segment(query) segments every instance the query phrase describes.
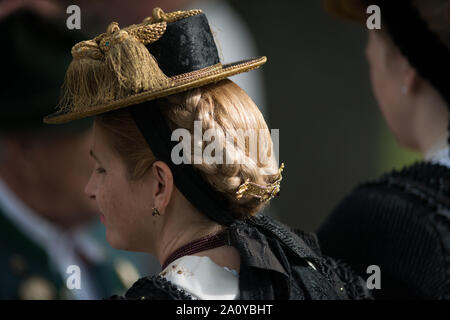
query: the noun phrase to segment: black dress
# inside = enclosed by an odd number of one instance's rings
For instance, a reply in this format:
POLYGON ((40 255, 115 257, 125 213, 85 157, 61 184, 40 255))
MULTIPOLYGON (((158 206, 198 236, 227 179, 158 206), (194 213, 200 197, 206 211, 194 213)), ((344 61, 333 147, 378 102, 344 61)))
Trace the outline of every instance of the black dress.
POLYGON ((450 169, 439 164, 419 163, 402 170, 390 173, 375 181, 359 186, 339 204, 318 231, 318 237, 324 253, 344 260, 350 264, 359 275, 366 275, 368 265, 376 265, 380 267, 381 281, 381 289, 371 290, 376 299, 393 299, 398 298, 417 299, 450 299, 450 169))
MULTIPOLYGON (((236 221, 227 230, 229 243, 239 251, 241 259, 239 278, 239 299, 248 300, 295 299, 339 299, 370 299, 371 296, 363 279, 355 275, 346 265, 338 263, 332 259, 321 255, 315 235, 291 229, 271 218, 261 215, 244 221, 236 221)), ((139 279, 127 292, 124 297, 116 296, 110 297, 114 299, 191 299, 192 295, 158 275, 139 279)))

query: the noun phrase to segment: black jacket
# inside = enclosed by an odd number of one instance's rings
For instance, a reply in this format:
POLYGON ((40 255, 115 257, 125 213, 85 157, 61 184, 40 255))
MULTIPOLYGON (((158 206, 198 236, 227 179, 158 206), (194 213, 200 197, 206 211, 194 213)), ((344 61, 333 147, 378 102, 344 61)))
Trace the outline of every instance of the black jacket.
MULTIPOLYGON (((241 259, 241 264, 239 277, 240 299, 245 300, 294 299, 359 299, 370 298, 370 294, 362 278, 355 276, 348 267, 321 255, 315 236, 296 230, 292 230, 273 219, 262 215, 243 221, 237 221, 228 228, 229 244, 238 249, 241 259)), ((130 288, 124 297, 112 296, 113 299, 186 299, 192 298, 189 294, 159 276, 152 276, 140 279, 130 288)))
POLYGON ((366 274, 366 270, 369 265, 376 265, 380 267, 381 279, 381 289, 371 290, 375 299, 393 299, 397 298, 416 299, 450 299, 450 169, 440 165, 427 163, 418 163, 403 170, 390 173, 372 182, 359 186, 339 204, 318 231, 318 235, 323 253, 345 260, 361 275, 366 274))

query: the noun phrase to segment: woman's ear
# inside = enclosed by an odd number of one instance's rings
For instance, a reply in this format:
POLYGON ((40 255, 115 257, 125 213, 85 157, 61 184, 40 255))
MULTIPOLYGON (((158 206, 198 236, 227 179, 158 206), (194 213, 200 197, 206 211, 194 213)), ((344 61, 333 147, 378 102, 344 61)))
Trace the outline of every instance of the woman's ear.
POLYGON ((403 75, 403 86, 405 86, 407 90, 407 92, 412 93, 416 93, 417 90, 421 79, 416 70, 407 62, 403 75))
POLYGON ((419 86, 421 79, 415 68, 411 66, 411 65, 407 58, 398 51, 398 58, 396 62, 397 67, 397 71, 399 75, 399 80, 401 83, 401 90, 403 94, 415 94, 419 86))
POLYGON ((154 179, 154 188, 153 192, 154 202, 154 207, 156 207, 161 214, 163 214, 170 201, 173 191, 174 185, 173 176, 171 171, 167 164, 161 161, 157 161, 152 165, 151 172, 154 179))

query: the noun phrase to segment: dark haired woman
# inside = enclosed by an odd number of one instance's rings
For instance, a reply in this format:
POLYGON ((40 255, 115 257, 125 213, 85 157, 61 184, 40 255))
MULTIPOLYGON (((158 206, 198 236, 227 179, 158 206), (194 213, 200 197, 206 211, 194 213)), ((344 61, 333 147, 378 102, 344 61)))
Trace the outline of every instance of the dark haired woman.
POLYGON ((327 2, 329 10, 341 17, 364 22, 367 17, 365 8, 376 3, 380 7, 382 26, 381 30, 369 30, 366 54, 369 63, 373 90, 383 115, 391 130, 401 145, 415 150, 423 154, 425 161, 410 166, 400 171, 395 171, 371 182, 361 185, 342 201, 321 227, 318 234, 323 251, 327 254, 347 261, 361 274, 365 274, 369 265, 377 265, 380 269, 379 279, 381 287, 373 291, 375 298, 390 299, 407 298, 450 299, 450 163, 448 139, 450 96, 450 0, 443 0, 353 1, 342 1, 332 0, 327 2))

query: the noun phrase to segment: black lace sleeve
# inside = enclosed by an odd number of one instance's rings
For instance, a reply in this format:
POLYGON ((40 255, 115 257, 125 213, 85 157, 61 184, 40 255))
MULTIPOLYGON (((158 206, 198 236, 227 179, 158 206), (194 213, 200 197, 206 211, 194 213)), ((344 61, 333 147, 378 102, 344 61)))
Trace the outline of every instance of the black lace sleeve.
POLYGON ((135 282, 131 288, 127 291, 124 297, 116 295, 110 297, 111 300, 191 300, 196 299, 187 292, 164 278, 160 276, 150 276, 142 278, 135 282))

